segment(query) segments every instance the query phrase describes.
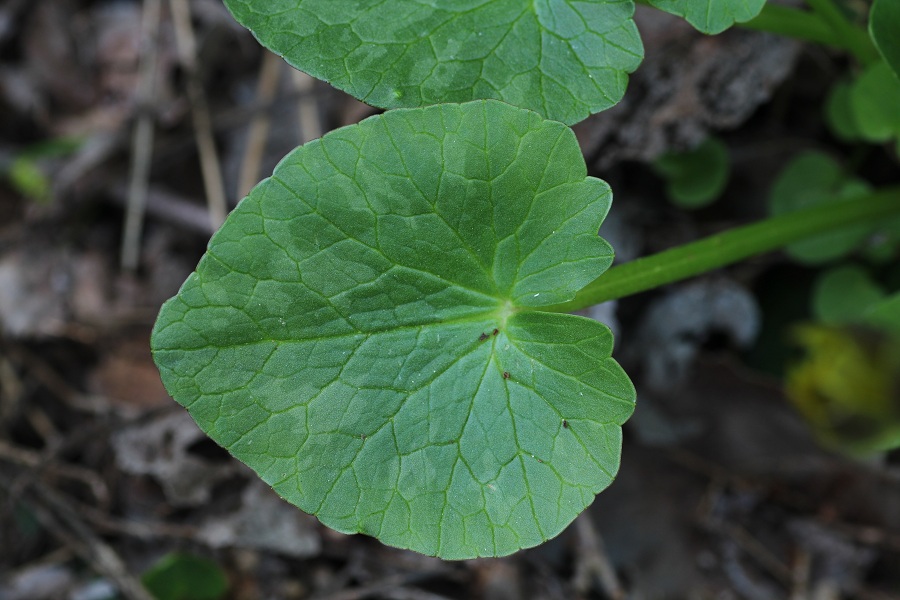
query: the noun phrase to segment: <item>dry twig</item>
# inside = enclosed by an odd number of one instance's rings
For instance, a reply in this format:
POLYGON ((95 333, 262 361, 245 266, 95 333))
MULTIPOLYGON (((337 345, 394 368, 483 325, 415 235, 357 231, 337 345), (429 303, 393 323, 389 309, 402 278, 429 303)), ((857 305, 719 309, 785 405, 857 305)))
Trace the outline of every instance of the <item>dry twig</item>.
POLYGON ((387 596, 392 598, 409 597, 423 598, 423 600, 445 600, 444 597, 419 590, 415 590, 415 597, 404 594, 396 595, 407 586, 443 576, 451 571, 447 568, 438 568, 433 570, 405 573, 388 576, 357 588, 341 590, 334 593, 316 596, 314 600, 359 600, 374 596, 387 596))
MULTIPOLYGON (((151 595, 128 570, 126 566, 114 549, 96 535, 55 491, 37 481, 29 484, 29 508, 46 531, 58 539, 86 562, 98 573, 106 577, 115 583, 124 597, 130 600, 153 600, 151 595)), ((12 492, 13 484, 0 475, 0 486, 12 492)))
POLYGON ((795 557, 792 572, 792 586, 790 600, 804 600, 808 599, 812 561, 811 554, 803 548, 799 548, 795 557))
POLYGON ((314 91, 315 80, 310 75, 298 70, 293 70, 293 78, 294 86, 298 93, 298 120, 300 127, 300 139, 302 143, 318 138, 323 135, 322 122, 317 100, 314 91))
POLYGON ((120 260, 123 268, 132 271, 136 269, 139 261, 143 223, 153 146, 154 132, 152 107, 154 103, 157 63, 158 35, 161 11, 161 0, 145 0, 143 7, 142 26, 142 54, 140 66, 140 80, 138 92, 138 119, 132 137, 132 159, 129 180, 128 201, 120 260))
MULTIPOLYGON (((151 215, 205 236, 209 236, 215 231, 210 221, 208 210, 184 197, 174 193, 155 187, 150 187, 147 192, 148 200, 147 213, 151 215)), ((112 188, 112 200, 118 203, 125 202, 127 197, 127 191, 122 187, 112 188)), ((151 321, 155 320, 155 312, 151 321)))
POLYGON ((105 482, 93 471, 74 465, 66 464, 51 460, 37 452, 11 444, 0 440, 0 460, 4 460, 29 469, 28 473, 29 477, 38 477, 41 472, 45 472, 83 483, 90 490, 94 497, 101 506, 106 506, 109 502, 109 493, 105 482))
MULTIPOLYGON (((247 195, 258 180, 261 165, 269 132, 271 120, 268 112, 261 111, 255 114, 250 124, 247 139, 246 149, 241 167, 238 185, 237 197, 241 198, 247 195)), ((271 104, 277 92, 282 62, 278 56, 270 52, 264 52, 257 88, 256 102, 265 105, 271 104)))
POLYGON ((180 61, 187 75, 187 93, 191 105, 193 122, 211 224, 215 230, 223 223, 228 211, 220 162, 217 150, 206 96, 199 78, 196 61, 196 46, 193 25, 191 20, 190 7, 187 0, 170 0, 172 14, 180 61))
POLYGON ((586 596, 593 587, 594 580, 598 583, 605 596, 611 600, 624 600, 625 592, 611 563, 606 552, 602 539, 596 530, 588 512, 584 512, 575 520, 575 524, 578 540, 578 548, 575 570, 573 577, 573 586, 578 593, 586 596))

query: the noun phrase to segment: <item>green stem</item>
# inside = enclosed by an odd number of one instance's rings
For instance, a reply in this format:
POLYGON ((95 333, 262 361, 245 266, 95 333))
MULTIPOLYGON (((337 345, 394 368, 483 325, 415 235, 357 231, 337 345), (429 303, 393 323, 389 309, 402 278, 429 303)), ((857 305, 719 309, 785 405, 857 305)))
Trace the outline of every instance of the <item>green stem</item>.
POLYGON ((767 32, 805 41, 809 41, 840 48, 849 51, 846 41, 834 33, 829 25, 817 14, 807 11, 769 2, 763 8, 759 15, 749 21, 737 25, 743 28, 767 32))
POLYGON ((811 236, 866 222, 876 222, 889 216, 900 215, 900 186, 883 189, 865 197, 790 213, 721 233, 612 268, 581 290, 574 299, 563 304, 540 309, 557 312, 570 312, 607 301, 620 298, 659 287, 723 267, 753 256, 777 249, 811 236))
POLYGON ((807 4, 813 9, 814 13, 820 16, 838 38, 844 41, 846 49, 850 51, 863 65, 870 65, 879 60, 879 55, 866 30, 851 23, 840 9, 832 0, 806 0, 807 4))
MULTIPOLYGON (((748 29, 768 32, 796 39, 818 43, 841 49, 851 53, 864 65, 870 65, 879 59, 879 55, 866 30, 851 23, 841 11, 831 0, 806 0, 812 11, 801 10, 769 1, 763 7, 760 13, 751 20, 735 25, 748 29)), ((636 3, 652 6, 648 0, 635 0, 636 3)))

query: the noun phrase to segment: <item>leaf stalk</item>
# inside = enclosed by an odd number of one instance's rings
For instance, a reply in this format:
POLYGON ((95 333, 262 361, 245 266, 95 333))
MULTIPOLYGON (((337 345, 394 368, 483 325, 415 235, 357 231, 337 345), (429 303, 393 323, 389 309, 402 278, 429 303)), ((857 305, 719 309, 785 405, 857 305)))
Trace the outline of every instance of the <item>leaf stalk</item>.
POLYGON ((878 54, 866 31, 850 22, 830 0, 807 0, 808 5, 814 10, 808 11, 768 2, 757 16, 749 21, 736 24, 746 29, 763 31, 800 40, 813 42, 841 49, 851 53, 864 65, 869 65, 878 60, 878 54))
POLYGON ((554 312, 571 312, 604 302, 628 296, 693 277, 788 245, 812 236, 867 222, 876 222, 888 217, 900 215, 900 185, 882 189, 864 197, 839 203, 802 210, 733 229, 690 243, 613 267, 585 287, 569 302, 539 309, 554 312))

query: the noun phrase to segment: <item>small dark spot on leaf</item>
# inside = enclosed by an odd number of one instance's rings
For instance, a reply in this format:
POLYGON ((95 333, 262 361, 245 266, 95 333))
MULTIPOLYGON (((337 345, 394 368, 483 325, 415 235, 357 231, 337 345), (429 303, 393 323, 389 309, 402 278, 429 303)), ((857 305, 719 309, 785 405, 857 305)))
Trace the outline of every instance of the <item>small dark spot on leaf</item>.
POLYGON ((367 436, 366 434, 361 434, 360 437, 362 440, 366 440, 367 436))
POLYGON ((489 335, 485 333, 484 334, 483 331, 479 337, 479 341, 484 341, 488 339, 489 337, 489 335))
POLYGON ((564 419, 562 422, 563 427, 567 429, 569 428, 569 424, 567 420, 564 419))
POLYGON ((498 335, 500 329, 494 328, 492 332, 493 335, 496 336, 498 335))
POLYGON ((510 379, 510 374, 508 371, 504 371, 502 375, 504 379, 510 379))
POLYGON ((542 459, 538 458, 535 459, 538 461, 538 462, 543 464, 545 462, 542 459))

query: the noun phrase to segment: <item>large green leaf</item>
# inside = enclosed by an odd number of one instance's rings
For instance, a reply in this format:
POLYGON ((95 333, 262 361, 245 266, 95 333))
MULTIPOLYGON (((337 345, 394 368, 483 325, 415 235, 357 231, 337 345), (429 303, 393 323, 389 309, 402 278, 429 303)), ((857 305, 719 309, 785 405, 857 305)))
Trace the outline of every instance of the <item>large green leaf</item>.
POLYGON ((869 28, 870 34, 877 48, 893 71, 896 77, 900 78, 900 2, 896 0, 874 0, 870 12, 869 28))
POLYGON ((290 64, 368 103, 382 108, 412 107, 490 97, 540 112, 543 116, 572 124, 615 104, 624 94, 628 74, 638 67, 644 51, 632 17, 635 6, 631 0, 390 0, 224 0, 237 21, 252 31, 262 44, 287 60, 290 64))
POLYGON ((164 305, 152 337, 154 354, 167 388, 211 437, 257 471, 283 497, 339 531, 368 533, 388 544, 450 559, 507 554, 555 536, 610 483, 619 465, 620 425, 632 413, 636 392, 611 355, 612 335, 605 325, 580 317, 535 310, 567 299, 609 266, 613 251, 596 233, 612 201, 606 183, 589 177, 572 130, 533 113, 491 100, 465 104, 392 111, 331 133, 294 151, 235 209, 178 295, 164 305))
POLYGON ((729 28, 735 23, 740 23, 748 21, 758 15, 765 4, 766 0, 647 0, 650 5, 685 19, 698 30, 707 34, 717 34, 729 28))

